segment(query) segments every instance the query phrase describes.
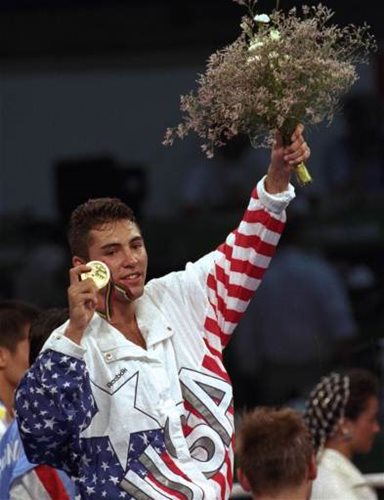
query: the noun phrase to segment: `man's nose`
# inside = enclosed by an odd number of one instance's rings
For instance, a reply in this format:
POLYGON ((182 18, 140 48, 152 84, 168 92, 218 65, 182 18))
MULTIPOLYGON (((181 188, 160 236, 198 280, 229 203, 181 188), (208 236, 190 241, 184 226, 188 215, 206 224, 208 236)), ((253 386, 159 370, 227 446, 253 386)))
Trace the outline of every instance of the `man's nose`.
POLYGON ((124 249, 124 254, 123 265, 129 266, 137 263, 137 257, 135 253, 130 249, 126 249, 125 251, 124 249))

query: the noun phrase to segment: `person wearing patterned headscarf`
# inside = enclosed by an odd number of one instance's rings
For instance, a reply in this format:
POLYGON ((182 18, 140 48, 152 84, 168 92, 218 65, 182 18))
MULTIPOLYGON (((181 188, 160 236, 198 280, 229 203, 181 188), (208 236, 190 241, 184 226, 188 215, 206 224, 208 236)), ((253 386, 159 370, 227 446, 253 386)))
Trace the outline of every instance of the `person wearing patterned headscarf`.
POLYGON ((312 391, 307 402, 304 414, 304 419, 310 430, 315 448, 317 452, 318 466, 318 475, 313 484, 311 500, 378 500, 375 492, 367 483, 364 477, 353 463, 353 458, 356 453, 367 453, 371 450, 375 436, 380 430, 378 419, 379 403, 379 384, 375 375, 364 369, 352 369, 344 373, 332 373, 321 380, 312 391))

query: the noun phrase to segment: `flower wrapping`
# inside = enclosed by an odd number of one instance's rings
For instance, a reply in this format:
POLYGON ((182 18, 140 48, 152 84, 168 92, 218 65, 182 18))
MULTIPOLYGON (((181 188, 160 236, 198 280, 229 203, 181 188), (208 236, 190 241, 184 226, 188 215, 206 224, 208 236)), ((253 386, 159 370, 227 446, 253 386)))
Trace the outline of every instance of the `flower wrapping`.
MULTIPOLYGON (((247 134, 253 147, 270 147, 277 131, 281 132, 284 142, 288 145, 292 132, 298 123, 302 123, 307 127, 326 121, 330 124, 343 96, 358 78, 356 64, 369 62, 370 53, 376 49, 376 42, 366 23, 360 26, 350 25, 342 27, 329 23, 335 12, 321 4, 314 6, 302 6, 300 12, 294 8, 285 13, 277 8, 269 15, 256 12, 257 0, 232 0, 247 8, 248 13, 241 20, 239 36, 234 42, 211 55, 208 60, 205 73, 198 76, 197 89, 181 96, 180 101, 182 120, 176 127, 167 129, 163 143, 171 146, 176 138, 182 139, 192 131, 203 139, 202 149, 209 158, 214 156, 215 148, 224 146, 230 139, 239 134, 247 134)), ((305 184, 311 180, 307 170, 301 180, 298 174, 299 183, 305 184)))

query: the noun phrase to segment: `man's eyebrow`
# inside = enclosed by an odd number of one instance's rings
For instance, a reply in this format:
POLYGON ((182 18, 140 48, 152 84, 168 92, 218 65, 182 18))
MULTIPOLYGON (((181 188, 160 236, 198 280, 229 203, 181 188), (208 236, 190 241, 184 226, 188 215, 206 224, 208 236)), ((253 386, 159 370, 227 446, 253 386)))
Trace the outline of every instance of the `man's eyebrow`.
POLYGON ((121 246, 121 244, 119 243, 107 243, 103 245, 102 244, 101 249, 105 249, 114 248, 121 246))
POLYGON ((143 236, 139 235, 134 237, 130 240, 130 243, 134 243, 138 241, 143 241, 143 236))
MULTIPOLYGON (((122 244, 119 242, 110 242, 112 243, 107 243, 101 246, 101 248, 102 250, 120 247, 122 244)), ((130 243, 141 242, 143 241, 143 237, 140 235, 134 237, 128 242, 130 243)))

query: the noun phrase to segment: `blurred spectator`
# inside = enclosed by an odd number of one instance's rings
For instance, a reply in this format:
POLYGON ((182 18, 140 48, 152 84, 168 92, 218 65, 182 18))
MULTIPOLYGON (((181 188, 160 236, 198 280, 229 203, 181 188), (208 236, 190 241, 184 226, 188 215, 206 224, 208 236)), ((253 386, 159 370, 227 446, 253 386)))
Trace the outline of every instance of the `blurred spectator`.
POLYGON ((29 365, 29 331, 32 320, 36 317, 39 311, 34 305, 20 301, 5 300, 0 302, 0 438, 5 431, 14 416, 13 404, 14 402, 14 391, 29 365))
MULTIPOLYGON (((309 500, 312 482, 316 475, 316 465, 313 445, 310 434, 299 413, 292 409, 286 408, 277 409, 265 407, 260 407, 243 415, 237 435, 237 443, 236 448, 238 463, 237 477, 244 490, 252 492, 254 498, 260 500, 309 500)), ((331 500, 330 496, 327 500, 331 500)))
POLYGON ((40 312, 31 323, 30 332, 30 342, 29 365, 31 367, 38 356, 47 339, 54 329, 63 324, 69 318, 69 313, 67 308, 50 308, 40 312))
MULTIPOLYGON (((26 458, 20 438, 16 420, 13 420, 0 441, 0 500, 68 500, 75 497, 75 490, 73 484, 66 474, 49 466, 32 464, 26 458)), ((30 330, 30 353, 29 360, 32 365, 49 335, 57 327, 66 321, 68 317, 68 310, 52 308, 42 312, 33 320, 30 330)))
POLYGON ((67 281, 66 267, 68 258, 66 247, 66 243, 62 233, 62 227, 55 224, 46 223, 31 219, 24 229, 25 230, 24 243, 26 251, 14 272, 13 289, 14 296, 28 302, 32 301, 40 307, 49 308, 66 303, 66 297, 61 288, 67 281))
POLYGON ((352 461, 356 453, 367 453, 371 450, 375 436, 380 430, 378 421, 379 401, 379 384, 377 379, 370 371, 359 369, 352 369, 344 373, 334 373, 322 378, 310 394, 304 416, 312 435, 315 448, 318 455, 318 475, 313 485, 312 500, 376 500, 377 496, 375 492, 366 482, 363 476, 352 461))
POLYGON ((303 239, 305 229, 302 216, 290 216, 280 246, 255 297, 238 327, 237 334, 232 342, 230 363, 232 367, 235 389, 235 400, 239 406, 254 406, 258 404, 282 404, 305 395, 321 376, 328 372, 335 363, 347 364, 356 337, 357 328, 346 289, 337 271, 320 253, 312 251, 304 246, 303 239))
POLYGON ((217 149, 214 158, 208 159, 204 156, 200 156, 198 160, 194 162, 187 173, 184 185, 181 190, 181 201, 182 209, 187 213, 198 213, 205 210, 231 210, 244 208, 244 201, 249 194, 249 186, 252 185, 252 180, 260 174, 269 160, 269 150, 260 150, 256 151, 251 148, 248 137, 244 135, 239 135, 230 140, 227 145, 217 149), (261 171, 258 172, 258 165, 261 171))
POLYGON ((325 155, 323 170, 325 186, 324 196, 322 198, 324 211, 335 211, 347 209, 351 207, 361 207, 362 199, 370 202, 375 199, 375 195, 380 196, 384 189, 384 154, 383 103, 381 99, 372 93, 362 93, 349 96, 344 103, 345 132, 330 145, 325 155))

